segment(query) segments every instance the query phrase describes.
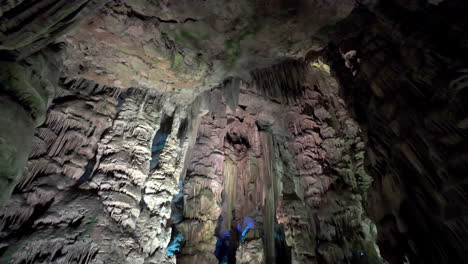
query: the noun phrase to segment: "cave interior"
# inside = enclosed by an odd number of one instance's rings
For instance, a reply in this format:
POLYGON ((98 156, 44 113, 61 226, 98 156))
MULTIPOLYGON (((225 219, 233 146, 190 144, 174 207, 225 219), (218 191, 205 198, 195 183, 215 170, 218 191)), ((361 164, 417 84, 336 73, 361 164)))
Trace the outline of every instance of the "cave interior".
POLYGON ((0 0, 0 264, 178 264, 463 264, 468 260, 468 139, 468 0, 36 0, 0 0))

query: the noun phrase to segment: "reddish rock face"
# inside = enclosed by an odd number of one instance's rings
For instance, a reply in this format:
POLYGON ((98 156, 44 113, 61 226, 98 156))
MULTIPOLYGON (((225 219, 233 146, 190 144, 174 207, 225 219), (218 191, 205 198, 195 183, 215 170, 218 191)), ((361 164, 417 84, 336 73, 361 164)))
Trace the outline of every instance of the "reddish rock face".
MULTIPOLYGON (((216 263, 211 254, 213 248, 220 249, 226 243, 225 258, 271 263, 313 263, 320 261, 327 263, 339 263, 363 258, 379 263, 380 259, 374 243, 376 229, 363 213, 363 197, 372 180, 363 170, 364 146, 357 125, 346 112, 344 103, 337 95, 338 87, 323 64, 316 63, 314 67, 302 64, 293 65, 302 77, 293 82, 301 86, 295 88, 299 93, 289 99, 290 104, 278 103, 287 101, 281 96, 288 96, 288 90, 281 90, 282 79, 278 79, 277 94, 264 94, 261 82, 270 80, 263 77, 252 85, 240 83, 239 106, 232 112, 229 107, 222 107, 220 112, 208 114, 202 119, 187 175, 184 181, 185 219, 176 227, 181 230, 187 242, 181 251, 180 261, 187 263, 203 260, 207 263, 216 263), (311 100, 316 111, 310 111, 311 100)), ((269 70, 274 74, 293 70, 283 65, 279 65, 269 70)), ((217 259, 224 258, 221 252, 217 259)))

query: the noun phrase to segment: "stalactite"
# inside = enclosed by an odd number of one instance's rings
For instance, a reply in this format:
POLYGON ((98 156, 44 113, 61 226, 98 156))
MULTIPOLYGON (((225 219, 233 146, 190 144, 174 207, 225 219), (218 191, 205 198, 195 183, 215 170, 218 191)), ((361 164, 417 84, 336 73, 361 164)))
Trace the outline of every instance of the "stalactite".
POLYGON ((188 141, 193 145, 185 164, 181 167, 184 177, 182 177, 184 198, 184 219, 175 227, 181 231, 186 241, 178 257, 176 262, 198 262, 215 263, 216 259, 212 252, 215 247, 216 224, 221 213, 223 185, 223 171, 224 157, 222 148, 224 135, 224 127, 226 123, 225 114, 225 107, 221 104, 222 94, 220 89, 202 94, 196 98, 188 110, 188 141))
POLYGON ((37 228, 50 226, 65 227, 70 226, 77 225, 84 219, 86 211, 84 210, 79 211, 67 210, 69 211, 60 212, 60 214, 56 215, 50 215, 39 219, 34 222, 34 227, 37 228))
POLYGON ((36 176, 44 174, 47 175, 60 172, 60 168, 58 164, 52 163, 51 164, 49 160, 42 158, 38 160, 32 160, 28 166, 28 170, 26 171, 24 176, 18 184, 17 187, 18 188, 23 190, 28 188, 31 183, 35 180, 36 176))
POLYGON ((59 89, 55 97, 59 98, 63 97, 67 95, 82 96, 100 95, 105 94, 111 98, 118 99, 126 96, 134 92, 133 89, 124 89, 105 85, 94 82, 96 81, 80 78, 76 78, 66 77, 61 79, 63 89, 59 89))
MULTIPOLYGON (((12 231, 19 230, 23 224, 27 222, 34 213, 35 212, 43 208, 48 206, 53 200, 56 193, 48 190, 38 188, 33 191, 28 193, 27 193, 26 197, 19 198, 17 197, 10 203, 5 206, 0 213, 0 231, 3 232, 8 233, 8 231, 12 231)), ((0 238, 4 236, 0 233, 0 238)))
POLYGON ((37 137, 33 139, 32 151, 29 156, 31 157, 29 158, 36 158, 46 153, 47 151, 48 144, 38 137, 37 137))
POLYGON ((38 128, 37 131, 37 136, 44 141, 44 142, 48 147, 52 145, 53 141, 55 141, 57 137, 57 135, 51 130, 47 128, 38 128))
POLYGON ((288 61, 275 65, 270 68, 262 69, 254 71, 252 73, 253 78, 261 93, 268 97, 284 103, 291 103, 299 98, 303 93, 302 85, 305 79, 306 63, 300 61, 296 61, 288 61))
POLYGON ((268 263, 276 263, 275 238, 276 222, 276 204, 278 196, 278 188, 277 177, 273 174, 272 153, 274 153, 273 144, 271 137, 269 134, 262 132, 260 138, 264 168, 262 170, 264 187, 263 191, 264 195, 264 207, 263 218, 264 224, 263 228, 264 236, 265 261, 268 263))
POLYGON ((49 111, 45 124, 57 134, 61 132, 70 128, 79 130, 84 131, 88 131, 86 130, 90 127, 85 124, 83 124, 83 122, 79 120, 75 119, 71 116, 69 114, 56 111, 49 111))
POLYGON ((98 249, 96 245, 92 243, 77 243, 73 244, 73 241, 57 238, 59 239, 33 241, 27 244, 24 251, 16 255, 12 261, 11 264, 34 263, 41 259, 45 259, 50 263, 67 264, 78 263, 87 264, 91 262, 98 251, 98 249))
POLYGON ((5 231, 8 227, 8 229, 13 230, 18 229, 21 225, 22 224, 27 221, 34 211, 34 207, 24 207, 18 206, 10 208, 6 206, 0 214, 0 231, 5 231))
POLYGON ((86 144, 87 140, 86 136, 79 132, 73 131, 67 131, 66 133, 62 132, 56 140, 54 145, 52 145, 48 154, 50 156, 63 156, 68 152, 71 150, 78 149, 83 145, 86 144))
POLYGON ((242 84, 242 80, 238 78, 233 77, 225 81, 224 86, 224 96, 226 103, 226 105, 230 108, 232 112, 235 112, 237 108, 239 100, 240 87, 242 84))
POLYGON ((229 230, 233 225, 234 217, 233 212, 234 214, 234 206, 236 194, 237 174, 237 168, 233 162, 229 159, 226 159, 224 166, 224 197, 227 206, 226 211, 227 212, 226 219, 226 226, 229 230))

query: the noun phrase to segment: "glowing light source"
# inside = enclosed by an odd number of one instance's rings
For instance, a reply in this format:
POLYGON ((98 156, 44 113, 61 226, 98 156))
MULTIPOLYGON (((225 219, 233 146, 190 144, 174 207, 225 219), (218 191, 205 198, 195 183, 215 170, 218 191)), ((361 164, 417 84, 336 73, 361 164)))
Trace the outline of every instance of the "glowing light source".
POLYGON ((166 250, 166 254, 169 256, 173 256, 178 252, 179 252, 182 245, 182 243, 184 239, 183 235, 180 233, 178 233, 171 241, 168 246, 166 250))

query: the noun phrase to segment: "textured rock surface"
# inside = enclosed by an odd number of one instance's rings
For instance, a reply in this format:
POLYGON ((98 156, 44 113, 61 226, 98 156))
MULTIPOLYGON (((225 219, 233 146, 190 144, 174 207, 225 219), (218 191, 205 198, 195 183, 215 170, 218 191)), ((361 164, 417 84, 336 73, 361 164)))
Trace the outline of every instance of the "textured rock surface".
MULTIPOLYGON (((314 67, 298 63, 302 73, 295 82, 306 96, 287 105, 280 103, 281 97, 264 98, 263 90, 257 90, 264 78, 251 85, 233 79, 221 88, 205 92, 189 106, 178 105, 177 97, 167 93, 135 89, 123 90, 80 79, 62 79, 62 87, 57 92, 44 124, 36 130, 27 171, 0 217, 5 250, 2 260, 18 263, 27 259, 33 263, 44 257, 49 261, 64 262, 80 259, 85 263, 175 263, 176 257, 168 252, 179 233, 183 238, 174 249, 178 263, 218 263, 214 252, 224 233, 231 232, 227 259, 236 258, 241 262, 282 263, 290 258, 291 263, 346 263, 364 251, 371 259, 374 250, 372 225, 363 214, 361 193, 367 189, 368 184, 361 185, 366 176, 362 171, 362 152, 350 152, 357 146, 364 147, 358 136, 359 130, 344 110, 342 102, 337 99, 336 85, 320 63, 314 67), (238 84, 239 98, 234 113, 228 105, 224 89, 238 84), (338 126, 346 126, 339 135, 331 126, 332 118, 338 126), (26 237, 20 236, 23 229, 33 234, 26 237)), ((285 67, 275 67, 270 71, 280 71, 285 67)), ((379 257, 375 255, 374 263, 379 263, 379 257)), ((283 80, 276 80, 279 88, 283 80)))
POLYGON ((0 93, 2 104, 2 112, 1 123, 3 128, 0 132, 0 142, 1 146, 0 165, 2 169, 0 173, 0 204, 3 204, 4 199, 9 198, 11 192, 19 177, 26 163, 28 154, 31 150, 32 146, 32 132, 36 126, 44 122, 47 108, 57 85, 59 76, 58 71, 58 63, 56 59, 46 59, 50 56, 58 55, 59 54, 51 49, 47 49, 21 62, 12 62, 0 61, 0 65, 2 69, 2 73, 0 77, 1 88, 0 93))
POLYGON ((6 250, 0 262, 35 263, 45 258, 52 263, 71 263, 75 261, 82 263, 163 263, 173 263, 165 250, 171 236, 171 229, 167 222, 171 214, 171 200, 177 192, 178 179, 183 167, 188 138, 180 125, 187 121, 184 108, 174 109, 169 94, 163 95, 135 89, 125 91, 97 84, 91 81, 65 79, 62 89, 58 90, 44 124, 36 130, 28 167, 12 198, 1 213, 1 236, 6 250), (150 171, 151 143, 165 112, 172 118, 164 149, 160 154, 157 170, 150 171), (25 238, 20 235, 27 230, 32 234, 25 238))
POLYGON ((149 0, 133 1, 111 1, 94 16, 83 22, 81 26, 64 36, 61 40, 69 46, 66 64, 70 75, 91 79, 103 84, 120 87, 149 87, 155 89, 181 90, 190 93, 215 87, 227 77, 237 75, 248 78, 250 70, 269 66, 286 58, 302 58, 310 51, 322 49, 327 41, 324 31, 348 15, 356 4, 353 0, 299 1, 272 0, 240 1, 217 0, 199 1, 155 1, 149 0))
POLYGON ((466 129, 467 46, 468 4, 464 0, 354 1, 316 0, 198 1, 114 1, 14 0, 0 2, 0 127, 0 206, 13 193, 0 212, 0 263, 210 263, 258 263, 383 263, 375 243, 376 239, 383 256, 389 263, 463 263, 467 257, 466 172, 466 129))
MULTIPOLYGON (((382 263, 374 243, 376 232, 375 227, 365 215, 363 209, 363 197, 373 180, 363 170, 364 147, 357 124, 347 114, 344 103, 337 95, 338 85, 331 77, 325 65, 318 62, 311 66, 299 63, 294 66, 288 62, 288 67, 280 65, 262 71, 271 72, 271 76, 281 76, 281 70, 302 73, 285 81, 281 78, 271 79, 260 73, 256 83, 251 85, 240 82, 239 106, 234 111, 224 105, 203 117, 184 184, 184 219, 178 226, 186 241, 178 258, 179 263, 218 263, 212 254, 214 248, 220 251, 224 242, 228 244, 226 259, 236 257, 238 261, 248 261, 262 263, 284 263, 289 258, 292 263, 343 263, 365 259, 373 263, 382 263), (265 86, 278 92, 264 96, 265 86), (289 83, 300 86, 291 89, 289 83), (287 105, 280 103, 288 100, 292 102, 287 105)), ((218 91, 213 91, 210 96, 215 98, 220 96, 218 91)), ((224 85, 231 88, 231 83, 224 85)))
MULTIPOLYGON (((224 163, 223 146, 226 128, 225 106, 217 117, 209 115, 202 116, 195 145, 191 151, 191 159, 187 169, 187 173, 183 179, 183 218, 177 226, 186 241, 182 249, 178 258, 178 263, 191 263, 195 262, 204 263, 218 263, 213 253, 216 243, 215 230, 217 226, 218 219, 221 213, 223 182, 224 163)), ((221 107, 221 92, 215 91, 209 98, 218 98, 219 107, 221 107)))
POLYGON ((83 0, 79 1, 47 0, 38 1, 18 0, 9 0, 0 2, 0 64, 2 71, 0 78, 0 94, 2 102, 2 113, 1 126, 5 128, 0 134, 1 149, 0 158, 0 165, 2 169, 0 175, 0 206, 4 203, 4 199, 9 197, 12 189, 25 165, 28 153, 31 151, 32 129, 43 122, 48 104, 54 92, 60 72, 59 59, 61 55, 56 52, 61 48, 55 44, 45 47, 69 29, 81 19, 92 13, 93 9, 98 7, 106 1, 83 0), (15 133, 13 134, 6 128, 15 128, 15 133), (18 124, 12 124, 13 120, 18 120, 18 124))
POLYGON ((43 0, 39 1, 19 0, 9 0, 0 2, 0 54, 2 54, 2 59, 22 59, 40 50, 52 42, 59 36, 68 30, 73 24, 92 13, 97 8, 103 5, 106 1, 80 0, 76 1, 56 0, 43 0))
MULTIPOLYGON (((44 125, 37 129, 33 142, 33 151, 28 162, 28 167, 11 200, 2 211, 1 218, 2 239, 8 246, 1 262, 9 263, 10 258, 13 263, 34 262, 40 257, 50 262, 67 262, 80 259, 87 263, 95 256, 97 249, 92 237, 94 233, 90 231, 99 224, 105 224, 99 217, 105 211, 96 199, 92 199, 93 194, 79 188, 80 179, 90 173, 87 163, 95 154, 97 144, 105 130, 111 127, 116 111, 117 100, 106 94, 99 95, 100 92, 114 93, 113 89, 86 82, 58 90, 52 107, 49 111, 44 125), (32 234, 27 240, 21 237, 21 233, 26 231, 32 234)), ((109 230, 117 227, 114 225, 108 225, 109 230)))
POLYGON ((309 263, 314 256, 325 263, 338 263, 365 259, 371 263, 380 263, 379 256, 373 244, 375 233, 369 233, 364 230, 374 227, 364 214, 362 205, 365 194, 373 180, 365 172, 363 167, 364 153, 364 147, 357 124, 347 114, 344 103, 337 94, 337 83, 331 78, 326 65, 316 61, 307 77, 307 81, 303 99, 293 106, 287 113, 288 127, 293 139, 288 144, 299 175, 300 185, 303 189, 303 193, 295 191, 297 196, 303 195, 306 206, 306 210, 288 209, 289 213, 284 215, 283 221, 292 222, 292 216, 304 210, 308 212, 311 225, 305 226, 304 215, 299 215, 298 228, 303 232, 295 232, 296 226, 287 224, 286 233, 301 234, 295 242, 297 246, 293 248, 293 255, 298 263, 309 263), (303 239, 310 241, 309 248, 298 250, 309 243, 303 243, 303 239), (304 237, 306 233, 310 237, 304 237))
POLYGON ((257 240, 248 241, 245 243, 239 246, 239 247, 236 254, 236 258, 237 262, 235 263, 246 264, 251 263, 256 264, 260 264, 264 263, 263 242, 261 239, 255 239, 257 240))

